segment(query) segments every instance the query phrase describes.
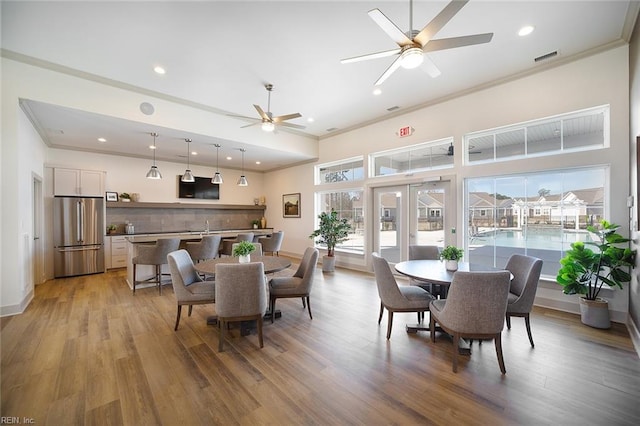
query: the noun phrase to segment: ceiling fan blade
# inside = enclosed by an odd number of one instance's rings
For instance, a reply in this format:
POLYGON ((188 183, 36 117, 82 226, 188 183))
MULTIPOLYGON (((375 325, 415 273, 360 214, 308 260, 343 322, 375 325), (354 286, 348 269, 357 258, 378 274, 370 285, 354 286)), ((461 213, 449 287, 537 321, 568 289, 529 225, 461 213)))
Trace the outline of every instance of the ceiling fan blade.
POLYGON ((391 74, 397 70, 401 63, 401 56, 399 56, 394 61, 380 77, 375 83, 374 86, 378 86, 382 84, 391 74))
POLYGON ((344 64, 362 61, 367 60, 387 57, 392 56, 401 52, 400 48, 391 50, 385 51, 369 54, 343 59, 340 62, 344 64))
POLYGON ((441 72, 435 64, 427 55, 423 55, 423 62, 421 66, 421 69, 428 73, 430 77, 435 78, 442 74, 441 73, 441 72))
POLYGON ((257 122, 245 125, 240 127, 241 128, 245 128, 250 127, 255 125, 260 124, 261 121, 257 121, 257 122))
POLYGON ((280 115, 282 116, 273 117, 273 122, 278 123, 280 123, 286 120, 288 120, 298 118, 303 116, 299 113, 292 113, 294 114, 280 115))
POLYGON ((423 47, 455 16, 466 4, 470 0, 453 0, 414 37, 414 41, 418 43, 423 47))
POLYGON ((485 34, 480 34, 448 38, 443 39, 431 40, 423 49, 424 52, 431 52, 467 46, 487 43, 491 41, 494 33, 483 33, 485 34))
POLYGON ((269 121, 271 121, 270 117, 263 111, 261 107, 255 104, 253 105, 258 112, 262 119, 269 121))
POLYGON ((260 119, 253 117, 244 116, 242 115, 226 114, 226 116, 243 119, 246 120, 261 122, 261 119, 260 119))
POLYGON ((306 127, 305 126, 292 123, 282 122, 278 122, 276 128, 279 126, 297 129, 306 129, 306 127))
POLYGON ((395 24, 378 9, 374 9, 368 12, 369 15, 380 28, 393 40, 401 47, 412 44, 412 40, 405 35, 395 24))

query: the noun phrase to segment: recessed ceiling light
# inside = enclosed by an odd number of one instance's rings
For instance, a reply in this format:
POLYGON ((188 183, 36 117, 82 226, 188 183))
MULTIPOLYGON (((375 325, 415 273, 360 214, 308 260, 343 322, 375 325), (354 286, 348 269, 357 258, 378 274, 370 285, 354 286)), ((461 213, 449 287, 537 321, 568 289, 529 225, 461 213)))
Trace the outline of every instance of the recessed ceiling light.
POLYGON ((227 156, 226 159, 228 160, 232 160, 232 157, 231 156, 227 156))
POLYGON ((166 72, 166 71, 163 67, 159 66, 155 66, 154 69, 154 71, 158 74, 164 75, 166 72))
POLYGON ((97 139, 99 140, 98 141, 103 143, 107 141, 105 138, 101 137, 97 139))
POLYGON ((530 25, 528 25, 523 27, 518 31, 518 35, 521 36, 525 36, 530 34, 534 31, 535 27, 530 25))
POLYGON ((381 94, 382 92, 380 88, 375 88, 372 93, 373 93, 373 95, 377 96, 381 94))
POLYGON ((307 122, 311 123, 315 121, 313 117, 308 117, 307 120, 307 122))
POLYGON ((197 155, 199 154, 195 151, 193 151, 192 150, 191 155, 197 155))
POLYGON ((262 163, 260 161, 256 161, 256 162, 254 163, 258 165, 262 163))
POLYGON ((155 150, 156 148, 156 146, 155 145, 151 145, 150 144, 149 149, 155 150))

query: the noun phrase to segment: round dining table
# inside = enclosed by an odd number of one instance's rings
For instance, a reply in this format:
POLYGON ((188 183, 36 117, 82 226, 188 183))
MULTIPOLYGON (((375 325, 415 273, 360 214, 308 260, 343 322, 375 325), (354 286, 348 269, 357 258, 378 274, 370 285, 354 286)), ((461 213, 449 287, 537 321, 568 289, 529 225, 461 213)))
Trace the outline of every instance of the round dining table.
MULTIPOLYGON (((262 262, 264 266, 264 270, 265 274, 278 272, 288 268, 291 266, 291 261, 285 257, 269 256, 264 256, 250 255, 250 262, 262 262)), ((197 271, 207 276, 214 277, 216 265, 220 264, 239 263, 239 257, 224 256, 222 257, 207 260, 195 264, 194 266, 197 271)))
MULTIPOLYGON (((454 274, 458 271, 475 272, 498 271, 505 270, 486 265, 463 262, 459 262, 457 271, 450 271, 445 268, 445 262, 440 260, 408 260, 396 264, 395 268, 397 272, 408 277, 428 283, 446 286, 448 287, 452 282, 454 274)), ((418 331, 429 331, 429 325, 421 324, 406 324, 406 331, 410 333, 415 333, 418 331)), ((459 354, 464 355, 470 355, 470 344, 464 339, 459 339, 459 354)), ((513 273, 510 278, 513 279, 513 273)))

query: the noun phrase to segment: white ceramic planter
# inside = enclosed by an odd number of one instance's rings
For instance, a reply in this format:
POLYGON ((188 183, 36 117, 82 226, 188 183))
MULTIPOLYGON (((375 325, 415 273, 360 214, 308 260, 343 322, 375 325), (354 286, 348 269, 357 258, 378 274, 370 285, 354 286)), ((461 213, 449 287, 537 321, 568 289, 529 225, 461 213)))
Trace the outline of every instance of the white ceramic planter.
POLYGON ((458 267, 458 261, 456 260, 446 260, 445 265, 446 270, 451 271, 457 271, 458 267))
POLYGON ((583 324, 596 328, 603 329, 607 329, 611 327, 608 305, 608 300, 600 298, 596 300, 588 300, 583 297, 580 297, 580 302, 581 320, 583 324))
POLYGON ((239 256, 239 258, 238 259, 239 263, 250 263, 250 255, 245 255, 243 256, 239 256))
POLYGON ((328 256, 324 255, 322 259, 322 271, 325 272, 334 272, 335 270, 335 256, 328 256))

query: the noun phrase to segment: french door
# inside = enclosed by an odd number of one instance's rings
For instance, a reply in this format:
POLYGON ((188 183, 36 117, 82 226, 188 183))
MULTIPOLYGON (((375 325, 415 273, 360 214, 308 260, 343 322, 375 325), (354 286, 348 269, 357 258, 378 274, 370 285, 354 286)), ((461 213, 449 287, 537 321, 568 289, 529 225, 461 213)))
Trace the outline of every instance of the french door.
POLYGON ((406 260, 408 256, 408 246, 414 244, 443 246, 448 243, 447 239, 449 234, 446 230, 450 228, 450 224, 455 223, 455 218, 450 219, 447 214, 447 209, 451 209, 449 198, 449 181, 444 181, 405 185, 401 185, 375 188, 373 192, 374 202, 374 249, 391 264, 406 260))

